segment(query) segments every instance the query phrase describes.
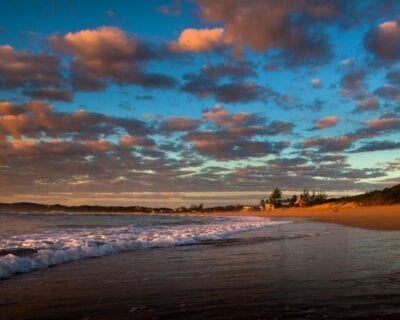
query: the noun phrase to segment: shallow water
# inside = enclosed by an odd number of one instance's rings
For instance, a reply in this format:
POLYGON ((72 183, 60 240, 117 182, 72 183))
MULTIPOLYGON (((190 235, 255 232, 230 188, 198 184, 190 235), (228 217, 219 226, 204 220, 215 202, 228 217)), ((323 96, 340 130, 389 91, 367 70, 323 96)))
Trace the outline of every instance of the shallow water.
POLYGON ((109 255, 121 252, 154 248, 198 244, 206 241, 223 239, 229 235, 244 231, 248 231, 285 222, 272 221, 268 218, 236 217, 198 217, 163 215, 154 216, 136 215, 83 215, 17 214, 1 215, 0 224, 3 235, 0 239, 0 279, 10 277, 17 274, 46 268, 68 262, 109 255))
POLYGON ((19 275, 10 279, 0 281, 0 314, 9 319, 231 319, 400 319, 400 233, 357 229, 336 225, 296 220, 290 224, 274 225, 252 231, 232 234, 227 237, 200 242, 190 245, 132 251, 95 259, 84 260, 19 275))

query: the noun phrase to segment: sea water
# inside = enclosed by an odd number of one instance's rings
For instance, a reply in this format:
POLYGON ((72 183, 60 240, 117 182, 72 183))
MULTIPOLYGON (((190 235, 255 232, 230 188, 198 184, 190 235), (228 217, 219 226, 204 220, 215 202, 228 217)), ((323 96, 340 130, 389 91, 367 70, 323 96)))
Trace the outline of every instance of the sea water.
POLYGON ((165 247, 196 244, 206 241, 222 239, 233 234, 267 227, 288 222, 280 221, 272 221, 268 218, 246 217, 217 217, 164 215, 88 214, 59 214, 1 213, 0 218, 0 279, 7 278, 17 274, 45 268, 68 262, 114 254, 120 252, 165 247))

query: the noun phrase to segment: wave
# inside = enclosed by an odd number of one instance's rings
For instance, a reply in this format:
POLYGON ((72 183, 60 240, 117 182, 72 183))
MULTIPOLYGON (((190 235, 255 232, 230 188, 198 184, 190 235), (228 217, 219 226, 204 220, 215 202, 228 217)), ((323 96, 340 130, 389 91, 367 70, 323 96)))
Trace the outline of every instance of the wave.
POLYGON ((48 231, 38 234, 14 236, 8 239, 0 240, 0 279, 7 278, 19 273, 23 273, 45 268, 73 261, 104 256, 120 252, 145 249, 168 247, 183 245, 198 244, 204 242, 223 239, 232 234, 253 230, 279 224, 288 223, 287 221, 274 221, 264 218, 226 218, 222 219, 216 219, 207 223, 170 226, 141 226, 131 225, 124 227, 105 227, 48 231))

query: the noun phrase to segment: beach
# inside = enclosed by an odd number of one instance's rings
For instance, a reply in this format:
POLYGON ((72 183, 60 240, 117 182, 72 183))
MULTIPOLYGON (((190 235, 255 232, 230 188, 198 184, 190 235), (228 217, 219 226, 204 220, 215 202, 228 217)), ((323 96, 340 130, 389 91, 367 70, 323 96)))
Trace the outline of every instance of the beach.
POLYGON ((273 213, 271 216, 284 216, 310 218, 317 221, 335 223, 353 227, 370 229, 375 230, 400 230, 400 205, 372 206, 355 206, 353 203, 348 205, 333 205, 329 206, 325 205, 317 206, 304 209, 289 209, 290 212, 285 211, 273 213))
MULTIPOLYGON (((93 259, 85 259, 57 265, 53 267, 16 275, 0 281, 0 314, 7 319, 225 319, 398 319, 400 315, 400 268, 398 250, 400 236, 399 232, 353 228, 333 223, 324 223, 307 220, 315 216, 307 216, 299 212, 297 217, 282 217, 282 213, 275 211, 281 217, 264 220, 274 222, 252 230, 241 231, 217 238, 210 238, 193 243, 121 252, 93 259)), ((174 218, 167 223, 173 228, 182 228, 174 218)), ((114 217, 102 217, 101 224, 106 226, 114 217)), ((89 217, 84 217, 86 231, 89 225, 89 217)), ((117 216, 121 225, 125 218, 117 216)), ((208 225, 209 219, 200 223, 208 225)))
POLYGON ((327 204, 310 207, 300 208, 281 208, 268 211, 241 211, 222 213, 224 212, 210 213, 212 215, 226 215, 249 216, 287 218, 303 218, 323 222, 340 224, 346 226, 376 230, 400 230, 400 205, 365 206, 358 206, 352 202, 347 204, 327 204))

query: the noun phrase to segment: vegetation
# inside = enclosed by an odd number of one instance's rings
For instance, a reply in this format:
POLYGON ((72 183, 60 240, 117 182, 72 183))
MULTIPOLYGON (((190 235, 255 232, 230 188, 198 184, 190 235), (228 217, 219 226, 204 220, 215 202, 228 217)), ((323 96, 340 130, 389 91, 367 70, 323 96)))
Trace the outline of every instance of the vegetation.
MULTIPOLYGON (((50 205, 40 204, 34 203, 23 202, 7 204, 5 203, 0 203, 0 212, 29 212, 33 213, 40 212, 53 212, 100 213, 131 213, 135 212, 142 213, 169 213, 192 212, 220 212, 239 211, 243 209, 243 205, 233 205, 209 207, 204 208, 203 204, 195 205, 188 207, 173 208, 161 207, 156 208, 137 206, 97 206, 93 205, 71 206, 67 206, 58 204, 50 205)), ((252 210, 264 210, 266 205, 272 205, 277 208, 282 207, 292 207, 297 205, 306 206, 311 206, 326 203, 339 203, 354 202, 363 206, 396 204, 400 203, 400 184, 381 190, 376 190, 358 195, 340 198, 328 199, 325 193, 321 191, 308 191, 306 188, 301 195, 299 201, 297 196, 295 195, 287 199, 282 198, 282 193, 279 188, 275 188, 272 192, 268 200, 262 199, 257 206, 252 207, 252 210)))
POLYGON ((35 213, 48 212, 61 213, 65 212, 82 213, 176 213, 199 212, 231 211, 237 211, 242 210, 243 206, 241 205, 232 205, 204 208, 203 204, 197 205, 193 205, 189 207, 170 208, 164 207, 159 207, 155 208, 151 207, 135 206, 102 206, 92 205, 70 206, 55 204, 50 205, 25 202, 18 203, 0 203, 0 212, 26 212, 35 213))
POLYGON ((276 209, 277 208, 281 207, 282 201, 282 193, 280 189, 279 188, 275 188, 271 194, 269 199, 269 203, 273 205, 276 209))
POLYGON ((354 202, 360 205, 364 206, 379 205, 383 205, 396 204, 400 203, 400 184, 399 184, 392 187, 381 190, 376 190, 353 196, 334 199, 328 200, 331 202, 354 202))
POLYGON ((324 191, 317 191, 313 190, 311 193, 306 189, 304 189, 302 194, 300 196, 301 201, 303 206, 311 206, 321 204, 327 202, 327 197, 324 191))

